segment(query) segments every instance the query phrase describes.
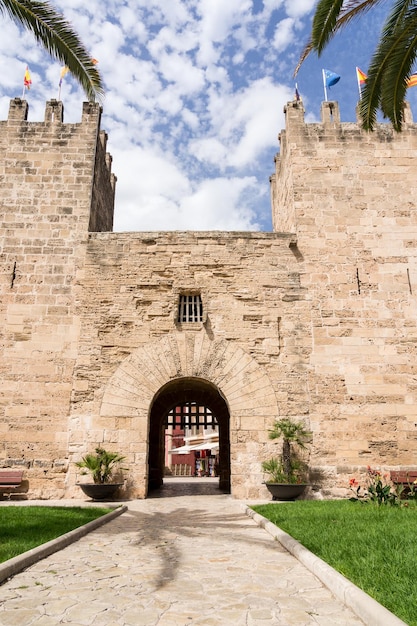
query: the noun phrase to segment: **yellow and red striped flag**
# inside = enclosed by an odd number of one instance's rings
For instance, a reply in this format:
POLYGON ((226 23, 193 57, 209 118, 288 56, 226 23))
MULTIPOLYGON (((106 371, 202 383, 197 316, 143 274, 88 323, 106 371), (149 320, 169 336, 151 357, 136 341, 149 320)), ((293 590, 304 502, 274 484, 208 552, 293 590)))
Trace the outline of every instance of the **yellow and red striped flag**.
POLYGON ((417 85, 417 74, 412 74, 407 80, 407 88, 412 87, 417 85))
POLYGON ((32 86, 32 81, 31 76, 27 65, 26 68, 24 76, 24 87, 28 89, 29 91, 31 84, 32 86))

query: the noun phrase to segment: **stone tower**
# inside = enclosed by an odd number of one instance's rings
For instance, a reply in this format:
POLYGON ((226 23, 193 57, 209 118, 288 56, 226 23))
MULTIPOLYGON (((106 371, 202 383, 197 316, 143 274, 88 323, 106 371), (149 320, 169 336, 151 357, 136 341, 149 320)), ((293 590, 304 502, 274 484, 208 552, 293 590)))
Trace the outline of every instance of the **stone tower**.
POLYGON ((27 469, 30 487, 46 496, 50 493, 62 492, 68 464, 68 420, 73 384, 73 372, 78 350, 80 323, 77 307, 77 284, 83 271, 88 231, 112 230, 115 179, 110 172, 111 160, 106 153, 106 134, 100 131, 100 108, 95 104, 84 103, 81 124, 63 124, 63 104, 53 100, 46 104, 44 123, 27 122, 28 103, 17 98, 11 101, 7 122, 0 122, 0 151, 1 293, 0 315, 1 319, 1 438, 0 451, 1 465, 21 466, 27 469))
POLYGON ((44 123, 27 123, 27 103, 13 99, 8 120, 0 124, 1 228, 1 364, 0 467, 24 466, 29 497, 78 496, 75 461, 99 444, 124 454, 129 468, 125 494, 142 498, 163 480, 164 423, 171 408, 189 401, 209 407, 218 419, 220 438, 220 484, 238 498, 267 497, 260 463, 277 452, 267 435, 276 417, 291 417, 304 422, 313 434, 310 466, 311 494, 345 494, 349 477, 371 465, 386 469, 415 468, 417 447, 416 364, 417 217, 416 210, 417 129, 407 108, 404 132, 395 135, 389 125, 379 125, 374 133, 366 133, 358 123, 341 124, 337 102, 323 102, 321 124, 305 124, 302 101, 288 103, 275 174, 270 178, 274 232, 190 232, 112 233, 115 180, 97 105, 84 104, 81 124, 64 124, 61 102, 47 102, 44 123), (185 321, 178 314, 183 298, 198 299, 199 314, 185 321))
POLYGON ((304 124, 303 102, 291 102, 285 107, 286 127, 280 136, 281 149, 271 181, 274 229, 294 232, 297 244, 294 250, 300 264, 301 287, 308 293, 312 352, 308 362, 309 413, 315 434, 315 444, 319 450, 321 472, 336 478, 339 472, 356 472, 368 464, 380 467, 412 466, 416 464, 417 422, 416 367, 417 307, 417 127, 413 122, 409 105, 405 104, 405 122, 403 132, 395 133, 389 124, 378 124, 373 133, 363 131, 360 123, 341 123, 338 104, 333 102, 322 103, 321 124, 304 124))

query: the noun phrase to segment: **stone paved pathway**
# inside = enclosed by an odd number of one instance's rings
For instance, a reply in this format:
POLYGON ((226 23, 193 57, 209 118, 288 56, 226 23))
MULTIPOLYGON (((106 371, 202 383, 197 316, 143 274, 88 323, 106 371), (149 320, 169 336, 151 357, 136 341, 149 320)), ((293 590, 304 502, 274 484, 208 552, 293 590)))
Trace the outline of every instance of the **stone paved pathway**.
POLYGON ((244 513, 241 503, 213 489, 213 480, 196 479, 191 485, 182 479, 172 479, 165 484, 160 497, 128 502, 129 511, 65 549, 43 560, 11 579, 0 587, 0 626, 55 626, 59 624, 106 626, 244 626, 292 625, 351 626, 364 624, 343 605, 308 571, 244 513))

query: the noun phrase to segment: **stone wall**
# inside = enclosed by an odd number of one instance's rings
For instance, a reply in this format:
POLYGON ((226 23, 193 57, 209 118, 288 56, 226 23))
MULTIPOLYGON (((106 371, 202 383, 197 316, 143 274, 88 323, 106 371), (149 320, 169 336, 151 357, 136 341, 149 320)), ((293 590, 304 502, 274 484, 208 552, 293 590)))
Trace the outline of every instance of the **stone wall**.
POLYGON ((337 485, 337 473, 362 471, 367 464, 383 467, 415 467, 417 462, 416 358, 417 324, 417 175, 417 130, 407 106, 403 133, 395 134, 390 125, 378 124, 374 133, 365 132, 359 124, 341 124, 337 102, 322 103, 322 124, 304 124, 302 103, 293 102, 286 106, 286 128, 281 135, 281 153, 277 160, 277 170, 272 180, 274 203, 273 210, 275 229, 285 228, 289 222, 297 236, 297 254, 304 260, 300 285, 309 293, 313 350, 309 364, 310 414, 320 466, 337 485))
MULTIPOLYGON (((232 491, 236 497, 258 497, 262 490, 261 461, 271 455, 274 448, 268 439, 267 430, 278 415, 308 419, 308 396, 304 371, 311 349, 309 305, 300 286, 298 262, 290 247, 293 238, 290 234, 264 233, 134 233, 90 235, 84 269, 79 281, 79 307, 81 326, 78 361, 75 365, 70 428, 70 453, 73 460, 99 443, 115 446, 129 457, 132 492, 143 497, 146 491, 149 410, 156 393, 169 381, 185 377, 207 380, 219 389, 229 406, 230 420, 232 491), (204 323, 177 323, 179 295, 185 292, 201 292, 204 310, 204 323)), ((77 479, 73 472, 72 485, 77 479)))
POLYGON ((275 417, 295 417, 314 432, 310 460, 313 489, 324 495, 345 495, 350 475, 363 473, 367 465, 389 469, 417 467, 416 357, 417 331, 417 241, 416 186, 417 129, 407 108, 404 132, 395 135, 389 125, 378 125, 375 133, 365 133, 359 123, 341 124, 337 102, 323 102, 321 124, 305 124, 302 102, 288 103, 271 187, 274 233, 186 232, 158 233, 111 233, 115 182, 97 105, 85 103, 80 124, 64 124, 62 102, 47 102, 44 123, 27 123, 27 103, 14 99, 6 122, 0 122, 1 241, 0 364, 0 467, 23 466, 29 485, 29 497, 78 496, 75 461, 99 443, 126 455, 129 469, 127 495, 146 497, 150 470, 150 449, 160 436, 159 416, 178 397, 188 397, 187 384, 202 397, 222 397, 222 447, 230 445, 231 494, 240 498, 268 497, 262 482, 261 462, 273 454, 277 445, 267 437, 275 417), (203 321, 179 324, 177 314, 180 294, 198 294, 203 298, 203 321))
POLYGON ((97 105, 84 103, 81 124, 63 124, 63 104, 53 101, 47 103, 44 122, 27 122, 28 105, 24 100, 16 99, 11 101, 8 120, 0 123, 0 223, 1 227, 0 338, 1 413, 0 418, 0 465, 4 467, 16 466, 27 467, 31 491, 39 495, 63 493, 68 462, 68 419, 70 399, 73 389, 73 369, 78 350, 79 320, 74 304, 74 287, 78 268, 83 266, 84 251, 90 214, 92 187, 101 112, 97 105))
POLYGON ((114 207, 116 178, 111 172, 112 158, 110 154, 106 152, 107 140, 107 134, 102 130, 99 135, 99 140, 96 144, 96 150, 90 216, 88 231, 93 232, 111 232, 113 228, 114 207))

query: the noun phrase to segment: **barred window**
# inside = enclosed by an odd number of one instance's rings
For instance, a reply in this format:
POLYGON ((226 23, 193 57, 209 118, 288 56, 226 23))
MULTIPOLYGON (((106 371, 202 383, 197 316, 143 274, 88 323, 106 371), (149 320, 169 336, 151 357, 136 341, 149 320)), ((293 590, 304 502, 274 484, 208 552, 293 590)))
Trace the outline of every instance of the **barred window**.
POLYGON ((201 297, 200 293, 195 295, 180 295, 178 314, 178 323, 184 323, 203 322, 203 310, 201 297))

